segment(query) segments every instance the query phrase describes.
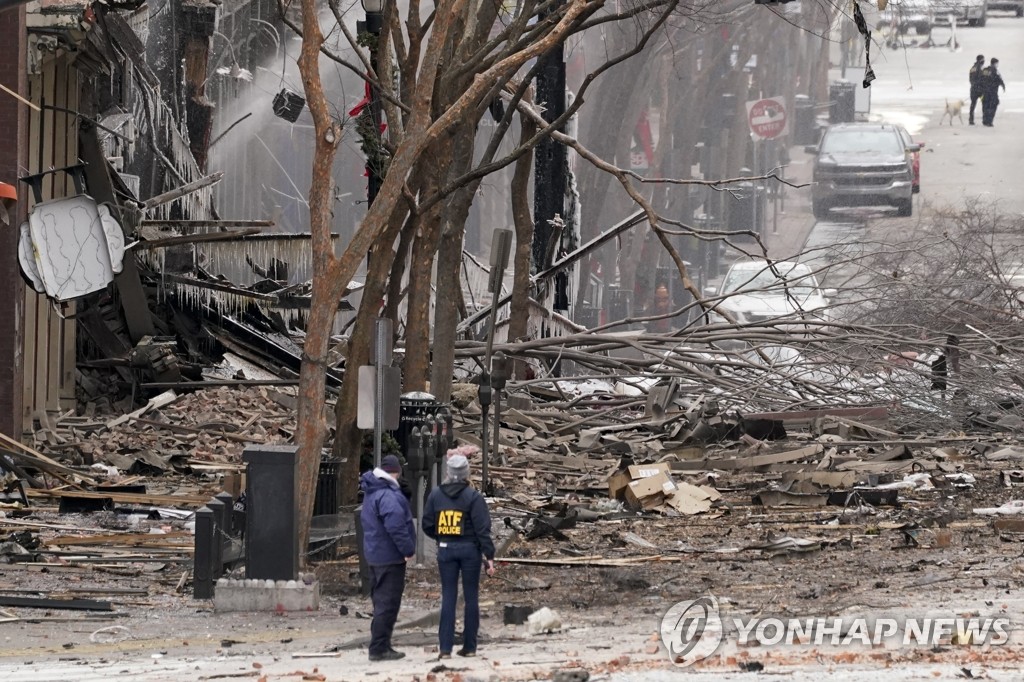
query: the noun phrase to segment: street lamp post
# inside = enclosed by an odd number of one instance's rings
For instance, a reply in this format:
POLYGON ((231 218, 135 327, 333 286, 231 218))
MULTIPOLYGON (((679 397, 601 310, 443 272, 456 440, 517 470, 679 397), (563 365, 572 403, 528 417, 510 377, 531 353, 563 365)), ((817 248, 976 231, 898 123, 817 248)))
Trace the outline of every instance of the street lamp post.
MULTIPOLYGON (((369 105, 372 131, 372 142, 367 158, 367 172, 368 182, 367 195, 368 205, 372 205, 382 183, 380 157, 382 115, 381 98, 378 86, 371 82, 369 96, 369 105)), ((383 14, 385 0, 360 0, 366 16, 365 22, 358 22, 357 31, 371 35, 369 46, 371 68, 378 81, 381 77, 378 68, 378 40, 383 27, 383 14)))

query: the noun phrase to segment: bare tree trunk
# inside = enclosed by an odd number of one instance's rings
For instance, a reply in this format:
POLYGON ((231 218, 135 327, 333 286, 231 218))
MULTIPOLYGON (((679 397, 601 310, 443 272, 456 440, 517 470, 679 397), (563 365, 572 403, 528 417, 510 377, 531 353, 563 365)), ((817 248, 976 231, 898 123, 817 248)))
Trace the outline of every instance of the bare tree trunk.
POLYGON ((403 284, 410 248, 415 234, 416 222, 415 216, 410 213, 405 222, 405 226, 401 229, 399 241, 392 265, 387 288, 387 298, 383 316, 392 320, 396 335, 400 330, 400 319, 399 311, 401 302, 404 297, 403 284))
MULTIPOLYGON (((522 155, 517 161, 511 185, 511 197, 516 238, 515 247, 512 293, 508 331, 509 342, 527 336, 528 316, 528 299, 530 292, 530 277, 531 255, 534 226, 528 193, 529 181, 532 174, 533 155, 532 150, 522 155)), ((536 134, 537 125, 530 117, 521 116, 520 140, 527 140, 536 134)), ((526 377, 526 363, 518 360, 515 364, 515 377, 521 379, 526 377)), ((528 96, 523 99, 528 103, 533 100, 528 96)))
MULTIPOLYGON (((382 232, 409 211, 402 194, 408 175, 429 143, 430 107, 443 44, 451 24, 451 15, 440 13, 433 24, 432 39, 421 62, 423 77, 418 81, 412 99, 415 105, 407 123, 405 140, 397 149, 383 183, 361 226, 340 258, 333 258, 330 231, 330 218, 333 205, 333 185, 330 172, 341 131, 332 119, 324 96, 318 69, 318 60, 323 37, 318 24, 315 0, 302 0, 303 16, 302 30, 303 42, 299 65, 317 136, 310 193, 311 245, 313 252, 313 274, 310 311, 300 376, 296 437, 299 443, 300 477, 300 546, 307 546, 320 454, 327 428, 322 416, 326 370, 326 351, 336 308, 346 285, 382 232)), ((341 399, 349 408, 354 408, 355 387, 351 386, 353 378, 350 374, 345 382, 346 392, 341 399)), ((358 441, 354 424, 347 424, 338 431, 344 442, 358 441)), ((350 454, 346 467, 346 481, 354 481, 351 471, 358 472, 358 456, 350 454)), ((351 409, 343 417, 351 421, 356 413, 351 409)))
MULTIPOLYGON (((619 136, 608 131, 621 131, 646 63, 642 54, 615 67, 608 77, 599 81, 593 99, 601 103, 600 107, 590 109, 588 115, 581 116, 580 140, 602 158, 610 160, 615 158, 620 136, 630 137, 632 130, 621 132, 619 136)), ((589 164, 581 164, 578 173, 582 208, 581 237, 584 242, 595 236, 615 222, 615 215, 611 210, 614 178, 589 164)), ((584 274, 581 282, 589 281, 590 259, 601 259, 603 282, 608 287, 615 279, 615 249, 608 247, 580 263, 584 274)), ((614 29, 609 31, 606 39, 610 44, 608 50, 614 53, 624 48, 626 35, 624 31, 614 29)), ((582 305, 587 286, 581 284, 576 303, 582 305)))
MULTIPOLYGON (((422 391, 426 389, 430 362, 430 344, 421 341, 430 338, 430 305, 431 301, 433 262, 438 246, 440 231, 440 216, 442 204, 438 203, 417 217, 417 234, 412 247, 410 266, 410 278, 408 299, 404 369, 405 391, 422 391)), ((420 172, 430 172, 436 163, 436 168, 447 168, 451 158, 451 145, 450 138, 432 145, 432 153, 426 154, 420 165, 420 172)), ((442 185, 442 179, 434 175, 423 182, 424 193, 433 193, 442 185)))
POLYGON ((380 254, 380 258, 372 258, 359 308, 349 339, 345 365, 346 377, 336 404, 333 456, 345 460, 340 473, 341 490, 340 499, 341 504, 352 504, 357 500, 358 490, 356 484, 360 470, 360 459, 362 448, 362 431, 356 426, 358 391, 357 372, 359 367, 369 363, 379 303, 387 283, 387 275, 393 256, 390 245, 395 240, 403 221, 399 218, 394 218, 378 242, 375 252, 380 254))
MULTIPOLYGON (((442 232, 438 250, 437 276, 432 353, 430 391, 439 402, 446 403, 450 401, 454 364, 455 332, 459 319, 459 307, 462 296, 460 272, 466 221, 480 183, 476 181, 455 193, 444 209, 442 215, 442 232)), ((458 177, 471 168, 474 145, 458 144, 454 152, 449 177, 458 177)), ((472 139, 476 127, 472 125, 461 126, 456 139, 472 139)))
POLYGON ((323 90, 318 63, 320 46, 323 41, 315 0, 302 0, 303 42, 298 62, 308 107, 314 121, 315 143, 311 183, 308 196, 310 222, 313 280, 309 318, 303 349, 299 383, 296 437, 298 442, 299 507, 298 512, 300 559, 304 564, 322 445, 327 431, 322 409, 325 395, 326 361, 330 332, 342 290, 331 276, 335 264, 331 232, 334 186, 331 172, 342 130, 333 117, 323 90))

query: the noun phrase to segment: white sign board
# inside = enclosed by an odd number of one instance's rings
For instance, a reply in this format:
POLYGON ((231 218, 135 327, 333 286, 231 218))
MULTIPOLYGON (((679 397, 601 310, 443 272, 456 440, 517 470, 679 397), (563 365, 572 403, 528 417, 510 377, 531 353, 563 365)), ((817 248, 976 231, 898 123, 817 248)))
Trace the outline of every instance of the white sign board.
MULTIPOLYGON (((371 365, 358 367, 357 416, 357 429, 371 429, 375 427, 376 394, 377 390, 376 375, 378 367, 371 365)), ((379 368, 383 373, 384 398, 381 402, 382 409, 381 422, 383 430, 394 430, 399 427, 400 416, 401 371, 398 367, 390 366, 383 366, 379 368)))
POLYGON ((69 300, 104 289, 121 270, 125 250, 124 233, 106 205, 99 205, 87 194, 36 203, 26 222, 20 226, 19 259, 23 271, 37 292, 59 301, 69 300))

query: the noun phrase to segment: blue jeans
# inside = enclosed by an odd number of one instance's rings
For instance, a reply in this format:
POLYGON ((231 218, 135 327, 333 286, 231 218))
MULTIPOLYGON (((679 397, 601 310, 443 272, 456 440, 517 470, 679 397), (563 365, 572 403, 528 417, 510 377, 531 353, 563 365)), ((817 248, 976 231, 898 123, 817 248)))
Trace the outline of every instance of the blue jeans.
POLYGON ((469 652, 476 652, 480 618, 479 613, 479 586, 482 563, 481 553, 475 542, 460 541, 439 543, 437 556, 442 590, 442 599, 439 629, 439 650, 443 653, 451 653, 454 643, 455 620, 459 577, 461 572, 465 607, 463 648, 469 652))

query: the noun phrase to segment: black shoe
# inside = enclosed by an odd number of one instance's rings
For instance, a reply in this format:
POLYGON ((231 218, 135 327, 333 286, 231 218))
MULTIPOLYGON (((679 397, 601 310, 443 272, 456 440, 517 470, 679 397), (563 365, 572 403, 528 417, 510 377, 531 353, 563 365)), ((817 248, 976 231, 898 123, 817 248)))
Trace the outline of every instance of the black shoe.
POLYGON ((969 125, 975 125, 975 122, 973 121, 969 121, 969 125))
POLYGON ((405 653, 392 649, 379 654, 369 654, 369 660, 372 662, 398 660, 405 657, 405 653))
POLYGON ((449 659, 451 658, 451 653, 449 652, 440 652, 438 656, 438 660, 449 659))
POLYGON ((476 653, 475 651, 470 651, 464 648, 458 651, 457 654, 461 657, 475 657, 476 653))

